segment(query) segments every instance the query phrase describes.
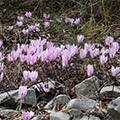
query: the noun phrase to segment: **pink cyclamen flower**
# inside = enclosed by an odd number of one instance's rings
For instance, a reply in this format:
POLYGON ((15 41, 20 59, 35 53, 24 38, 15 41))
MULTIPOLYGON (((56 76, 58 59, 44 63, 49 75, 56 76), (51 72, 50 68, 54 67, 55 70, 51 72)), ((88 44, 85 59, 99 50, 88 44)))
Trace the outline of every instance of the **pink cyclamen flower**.
POLYGON ((42 90, 47 93, 48 92, 50 92, 50 90, 44 86, 47 84, 40 84, 39 88, 40 86, 40 90, 42 90))
POLYGON ((50 18, 50 14, 46 15, 48 14, 44 13, 43 16, 45 20, 49 19, 50 18))
POLYGON ((68 20, 71 24, 71 26, 74 22, 74 19, 73 18, 69 18, 68 20))
POLYGON ((69 22, 69 18, 65 18, 65 23, 67 24, 69 22))
POLYGON ((88 77, 91 77, 94 71, 93 65, 90 65, 90 63, 87 67, 87 73, 88 77))
POLYGON ((84 35, 77 35, 77 40, 79 43, 83 43, 82 42, 84 39, 84 35))
POLYGON ((116 69, 113 65, 111 69, 112 75, 114 77, 118 76, 117 75, 120 71, 120 67, 116 67, 116 69))
POLYGON ((116 50, 113 48, 112 47, 109 51, 109 55, 112 60, 114 58, 116 54, 116 50))
POLYGON ((30 25, 29 27, 28 25, 28 29, 31 33, 32 32, 35 30, 35 26, 34 25, 30 25))
POLYGON ((25 80, 25 81, 29 81, 29 79, 30 71, 23 71, 23 76, 25 80))
POLYGON ((3 71, 0 76, 0 82, 2 82, 4 74, 3 75, 3 71))
POLYGON ((86 57, 87 51, 83 49, 80 49, 80 58, 83 59, 86 57))
POLYGON ((2 47, 3 43, 3 41, 0 41, 0 49, 2 47))
POLYGON ((29 19, 31 18, 32 14, 31 12, 26 12, 25 16, 29 19))
POLYGON ((20 99, 24 99, 24 98, 27 94, 27 86, 20 86, 19 89, 19 95, 20 99))
POLYGON ((93 50, 91 48, 89 52, 90 52, 90 55, 92 59, 100 54, 99 52, 99 48, 98 50, 97 48, 93 50))
POLYGON ((109 54, 109 49, 107 49, 104 47, 102 48, 100 53, 103 55, 105 55, 109 54))
POLYGON ((34 112, 30 111, 29 113, 28 111, 26 112, 22 111, 22 119, 25 120, 30 120, 30 119, 34 114, 34 112))
POLYGON ((11 31, 13 28, 13 26, 9 26, 8 30, 11 31))
POLYGON ((26 58, 27 57, 23 54, 21 54, 20 57, 20 62, 23 63, 25 62, 26 58))
POLYGON ((40 23, 35 23, 35 27, 39 27, 40 25, 40 23))
POLYGON ((23 24, 23 22, 21 21, 17 21, 18 28, 19 26, 20 28, 23 24))
POLYGON ((119 43, 117 42, 112 42, 111 47, 112 49, 113 47, 116 51, 117 53, 118 51, 120 47, 119 48, 119 43))
POLYGON ((38 77, 38 72, 37 71, 33 71, 29 74, 29 78, 30 78, 32 82, 36 82, 36 80, 38 77))
POLYGON ((28 28, 27 30, 23 29, 22 31, 24 35, 27 35, 28 33, 28 28))
POLYGON ((62 20, 57 18, 58 19, 56 19, 58 23, 62 24, 64 22, 62 20))
POLYGON ((100 56, 100 61, 101 65, 103 65, 107 62, 108 58, 109 57, 106 57, 103 55, 100 56))
POLYGON ((80 18, 76 18, 74 24, 78 25, 80 22, 80 18))
POLYGON ((113 41, 113 37, 109 36, 105 39, 105 43, 108 47, 113 41))
POLYGON ((24 17, 23 16, 19 16, 17 17, 18 21, 23 21, 24 17))
POLYGON ((92 46, 89 42, 89 44, 85 43, 84 45, 84 49, 88 52, 89 52, 95 48, 95 44, 92 44, 92 46))
POLYGON ((51 25, 50 24, 49 22, 44 22, 44 27, 47 28, 51 25))
POLYGON ((69 50, 66 50, 66 49, 62 51, 62 56, 61 54, 62 60, 62 66, 65 67, 67 66, 69 59, 70 61, 71 55, 69 54, 69 50))

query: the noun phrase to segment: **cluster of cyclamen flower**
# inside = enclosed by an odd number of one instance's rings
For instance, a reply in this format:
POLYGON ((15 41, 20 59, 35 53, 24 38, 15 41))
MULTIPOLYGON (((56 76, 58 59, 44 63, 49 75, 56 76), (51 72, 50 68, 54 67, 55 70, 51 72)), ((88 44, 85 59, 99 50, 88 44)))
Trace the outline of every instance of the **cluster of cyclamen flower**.
MULTIPOLYGON (((34 31, 39 32, 40 31, 39 26, 40 28, 40 23, 35 23, 35 25, 28 25, 28 27, 26 30, 25 27, 22 31, 23 34, 26 35, 30 32, 36 32, 34 31)), ((17 18, 18 20, 16 25, 20 28, 21 27, 22 27, 24 21, 24 17, 22 16, 18 16, 17 18)), ((27 19, 30 19, 32 17, 32 13, 30 12, 26 12, 26 14, 25 15, 27 19)), ((45 20, 49 19, 50 15, 48 13, 48 15, 44 13, 43 16, 45 20)), ((50 23, 46 21, 44 23, 44 27, 47 28, 49 27, 50 23)), ((9 31, 12 31, 13 27, 14 26, 9 26, 9 31)))
MULTIPOLYGON (((36 32, 34 31, 39 32, 40 31, 39 26, 40 28, 40 23, 35 23, 35 25, 28 25, 28 27, 26 30, 25 27, 22 31, 22 32, 25 36, 28 35, 29 32, 36 32)), ((64 22, 60 19, 58 19, 56 20, 60 23, 64 23, 65 22, 66 24, 70 23, 72 27, 73 24, 78 25, 80 22, 80 18, 72 19, 74 18, 67 18, 69 17, 65 18, 64 22)), ((48 14, 44 13, 43 16, 45 20, 44 25, 44 26, 46 29, 50 26, 50 22, 48 21, 46 21, 50 18, 50 14, 48 14)), ((16 24, 19 28, 22 27, 22 26, 24 22, 24 17, 22 16, 18 16, 17 18, 18 20, 16 24)), ((30 12, 26 12, 25 16, 28 20, 29 19, 32 17, 32 13, 30 12)), ((13 30, 13 26, 9 26, 8 30, 9 28, 9 31, 11 31, 13 30)))
POLYGON ((56 18, 57 22, 61 24, 66 23, 66 24, 70 23, 72 27, 75 23, 75 25, 79 25, 80 21, 80 18, 74 18, 76 19, 72 18, 67 18, 69 17, 65 18, 65 20, 63 22, 62 20, 57 18, 57 20, 56 18))
MULTIPOLYGON (((56 59, 61 57, 62 59, 62 65, 63 67, 67 67, 69 60, 74 57, 74 55, 78 54, 80 51, 80 59, 83 60, 88 55, 93 59, 98 56, 99 56, 100 60, 100 64, 103 65, 108 61, 108 57, 109 55, 109 59, 113 59, 118 51, 119 49, 119 45, 117 42, 113 42, 113 38, 109 36, 108 36, 105 41, 106 47, 103 47, 101 50, 101 52, 97 47, 96 49, 94 44, 86 43, 84 45, 84 49, 82 49, 76 45, 68 45, 64 46, 62 45, 59 47, 54 46, 54 44, 50 42, 46 42, 48 41, 45 39, 41 40, 41 38, 37 40, 31 40, 29 45, 27 44, 22 44, 21 46, 18 44, 17 50, 11 51, 11 52, 8 56, 8 61, 12 62, 13 61, 17 61, 15 60, 20 59, 21 63, 27 62, 27 65, 34 65, 37 61, 41 60, 41 62, 48 63, 49 63, 56 60, 56 59), (43 49, 46 44, 46 48, 45 50, 43 49)), ((77 39, 79 43, 83 42, 84 38, 84 36, 83 35, 79 35, 78 34, 77 39)), ((90 66, 89 64, 87 68, 88 70, 86 71, 94 71, 91 69, 93 69, 93 64, 92 66, 91 64, 92 67, 88 67, 90 66), (89 70, 90 69, 92 70, 89 70)), ((88 76, 91 76, 92 75, 92 72, 91 73, 91 74, 89 73, 88 72, 88 76)))

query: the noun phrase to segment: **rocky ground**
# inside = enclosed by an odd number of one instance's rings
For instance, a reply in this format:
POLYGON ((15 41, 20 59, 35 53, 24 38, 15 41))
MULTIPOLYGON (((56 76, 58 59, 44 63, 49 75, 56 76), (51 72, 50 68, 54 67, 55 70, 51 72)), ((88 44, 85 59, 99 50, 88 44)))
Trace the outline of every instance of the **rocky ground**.
MULTIPOLYGON (((98 22, 99 19, 97 18, 96 22, 87 21, 89 16, 81 16, 81 22, 78 27, 74 26, 65 26, 57 22, 55 18, 61 18, 62 20, 71 15, 74 17, 78 16, 74 9, 76 7, 75 4, 70 4, 61 13, 57 14, 60 8, 54 9, 55 6, 51 9, 47 6, 48 13, 52 11, 51 17, 48 22, 52 22, 50 28, 46 29, 44 27, 43 13, 45 10, 41 12, 39 10, 39 6, 37 6, 37 1, 32 3, 32 8, 30 8, 31 5, 27 4, 27 7, 20 2, 20 4, 16 3, 15 5, 10 3, 9 5, 4 2, 0 6, 3 4, 2 8, 0 8, 0 19, 1 23, 0 24, 0 38, 3 42, 2 52, 4 55, 5 59, 3 60, 5 68, 5 76, 3 84, 0 83, 0 120, 22 120, 22 114, 18 112, 19 107, 20 99, 18 95, 18 87, 22 84, 24 84, 23 80, 22 71, 28 69, 33 70, 38 69, 40 76, 37 85, 33 84, 29 84, 28 94, 22 104, 22 110, 26 110, 35 112, 35 115, 30 120, 119 120, 120 116, 120 75, 117 76, 117 81, 114 81, 114 78, 110 74, 109 68, 110 69, 112 65, 120 67, 119 52, 115 58, 107 63, 102 69, 97 69, 92 77, 88 78, 85 71, 83 70, 80 77, 76 75, 80 70, 76 71, 73 60, 70 61, 71 68, 67 70, 62 69, 60 74, 60 65, 55 65, 54 68, 57 71, 51 73, 51 66, 49 66, 48 71, 43 71, 46 66, 39 63, 35 64, 35 66, 30 67, 25 64, 20 64, 18 60, 13 63, 9 63, 7 60, 7 56, 10 52, 12 50, 16 49, 18 43, 22 44, 24 43, 29 44, 29 39, 35 40, 41 37, 42 39, 45 38, 57 46, 69 44, 76 44, 75 39, 76 34, 85 34, 85 41, 88 42, 95 43, 96 46, 103 47, 106 36, 113 36, 115 41, 120 42, 120 30, 119 21, 116 19, 112 20, 106 19, 98 22), (27 10, 33 9, 33 17, 23 26, 23 28, 30 24, 40 23, 40 32, 30 33, 28 37, 26 37, 21 33, 22 28, 17 29, 15 25, 15 31, 8 31, 9 26, 16 24, 18 14, 19 15, 24 15, 27 10), (41 78, 44 78, 47 82, 45 74, 48 74, 49 78, 48 86, 49 92, 44 92, 39 89, 39 85, 42 84, 41 78), (73 9, 70 9, 71 5, 73 5, 73 9), (11 81, 12 85, 9 84, 9 80, 11 81), (58 77, 57 73, 58 74, 62 77, 58 77), (16 9, 19 5, 19 7, 16 11, 16 9), (13 9, 10 8, 13 7, 13 9)), ((81 60, 80 64, 76 64, 81 66, 84 64, 81 60)), ((56 6, 61 5, 61 2, 58 2, 56 6)), ((76 63, 79 61, 75 55, 76 63)), ((87 58, 86 62, 89 62, 89 58, 87 58)), ((50 3, 52 6, 55 3, 50 3)))

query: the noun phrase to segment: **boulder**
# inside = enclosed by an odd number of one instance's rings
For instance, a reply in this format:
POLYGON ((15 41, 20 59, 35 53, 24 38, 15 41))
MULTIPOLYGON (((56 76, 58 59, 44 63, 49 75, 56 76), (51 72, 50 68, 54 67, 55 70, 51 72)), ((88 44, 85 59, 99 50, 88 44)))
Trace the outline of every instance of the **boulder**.
POLYGON ((50 115, 50 120, 70 120, 70 116, 67 114, 63 112, 52 112, 50 115))
POLYGON ((82 118, 84 114, 79 110, 75 109, 71 109, 69 112, 70 117, 71 115, 72 120, 80 120, 80 118, 82 118))
POLYGON ((80 83, 76 85, 73 89, 74 91, 75 89, 75 93, 77 97, 78 98, 82 98, 80 97, 84 96, 91 98, 94 98, 98 95, 96 91, 98 90, 100 85, 100 81, 96 76, 92 76, 92 77, 86 79, 80 83))
POLYGON ((120 87, 116 86, 115 85, 113 90, 113 86, 105 86, 107 87, 103 87, 100 92, 101 95, 106 95, 111 97, 111 96, 115 98, 119 97, 120 95, 120 87))
POLYGON ((66 105, 68 105, 66 104, 70 101, 70 97, 69 96, 64 94, 61 94, 57 96, 50 101, 50 102, 43 108, 48 109, 52 110, 50 109, 57 110, 55 109, 59 110, 59 108, 58 108, 61 104, 62 106, 62 107, 66 105), (57 106, 58 106, 58 107, 57 108, 57 106))
MULTIPOLYGON (((6 93, 4 93, 0 94, 0 104, 4 104, 12 107, 16 105, 16 103, 20 102, 20 99, 18 94, 19 90, 11 90, 13 91, 8 91, 9 95, 6 93)), ((25 97, 25 103, 24 101, 22 102, 27 104, 30 105, 37 104, 37 100, 35 90, 33 88, 29 88, 26 96, 25 97)))
POLYGON ((111 101, 108 105, 108 111, 109 115, 114 119, 112 120, 120 120, 120 97, 117 98, 111 101))
POLYGON ((84 116, 79 120, 99 120, 101 119, 92 115, 88 116, 90 117, 86 116, 84 116))
POLYGON ((71 99, 67 105, 67 109, 76 109, 85 110, 89 110, 94 109, 96 103, 97 102, 91 99, 72 99, 72 101, 71 99))

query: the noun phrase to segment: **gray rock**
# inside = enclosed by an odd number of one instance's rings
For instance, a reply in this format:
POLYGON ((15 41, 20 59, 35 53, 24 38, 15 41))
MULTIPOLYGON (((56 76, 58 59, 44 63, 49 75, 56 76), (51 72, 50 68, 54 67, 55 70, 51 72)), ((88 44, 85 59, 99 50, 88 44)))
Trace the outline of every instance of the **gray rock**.
POLYGON ((31 105, 36 105, 37 104, 37 100, 35 90, 31 88, 29 89, 28 90, 26 97, 25 95, 25 100, 26 104, 31 105))
POLYGON ((56 110, 57 109, 58 110, 60 108, 56 107, 60 105, 64 106, 70 101, 70 97, 69 96, 64 94, 61 94, 59 95, 54 98, 52 98, 54 99, 50 101, 44 108, 47 109, 51 109, 56 110))
POLYGON ((105 95, 110 96, 112 95, 112 97, 116 98, 120 96, 120 87, 114 86, 114 88, 113 90, 113 86, 105 86, 107 87, 103 87, 100 92, 101 95, 105 95))
POLYGON ((96 103, 97 102, 91 99, 72 99, 72 101, 71 99, 67 105, 67 109, 76 109, 85 110, 90 109, 88 110, 94 109, 96 103))
MULTIPOLYGON (((9 95, 6 93, 4 93, 0 94, 0 104, 5 104, 9 106, 13 106, 17 104, 16 103, 20 102, 20 99, 18 94, 19 90, 15 90, 7 92, 9 93, 9 95), (10 94, 11 97, 9 97, 10 94)), ((29 105, 37 104, 36 94, 34 89, 30 88, 29 88, 26 96, 25 97, 25 103, 29 105)), ((23 102, 24 104, 24 101, 23 102)))
POLYGON ((67 114, 63 112, 52 112, 50 115, 50 120, 70 120, 70 116, 67 114))
POLYGON ((76 109, 71 109, 69 112, 69 114, 72 118, 72 120, 78 120, 83 117, 83 113, 80 111, 76 109))
POLYGON ((88 118, 88 116, 84 116, 79 120, 100 120, 100 118, 90 115, 88 118))
POLYGON ((0 115, 10 115, 8 114, 13 113, 17 114, 17 111, 11 109, 7 109, 5 110, 0 110, 0 115))
POLYGON ((95 98, 96 96, 97 95, 98 95, 96 91, 97 91, 100 85, 100 81, 99 83, 100 80, 95 76, 93 76, 91 77, 86 79, 80 83, 76 85, 73 89, 75 90, 75 95, 76 93, 77 98, 81 98, 83 96, 81 95, 91 98, 95 98))
POLYGON ((112 120, 120 120, 120 97, 117 98, 111 101, 108 105, 108 111, 109 115, 114 119, 112 120))
POLYGON ((40 117, 38 116, 34 117, 30 120, 40 120, 40 117))

